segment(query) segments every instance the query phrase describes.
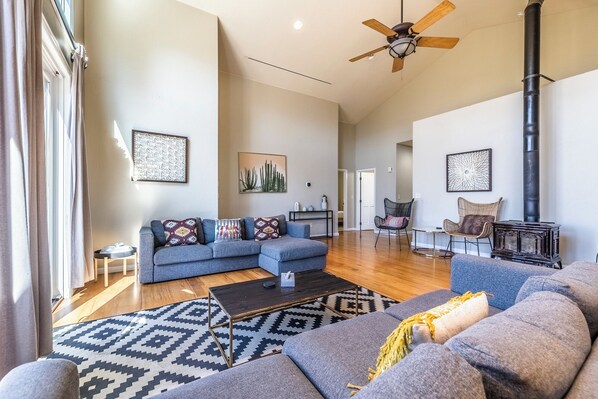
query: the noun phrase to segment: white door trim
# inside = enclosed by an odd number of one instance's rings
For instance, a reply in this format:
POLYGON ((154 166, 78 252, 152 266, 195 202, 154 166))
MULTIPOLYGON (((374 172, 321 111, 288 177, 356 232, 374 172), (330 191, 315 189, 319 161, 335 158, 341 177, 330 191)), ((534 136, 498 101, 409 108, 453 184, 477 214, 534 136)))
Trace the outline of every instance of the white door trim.
POLYGON ((348 211, 347 213, 348 208, 347 203, 348 205, 348 186, 347 188, 348 180, 348 170, 346 169, 338 169, 338 171, 343 173, 343 199, 342 197, 343 205, 343 230, 347 230, 348 211))

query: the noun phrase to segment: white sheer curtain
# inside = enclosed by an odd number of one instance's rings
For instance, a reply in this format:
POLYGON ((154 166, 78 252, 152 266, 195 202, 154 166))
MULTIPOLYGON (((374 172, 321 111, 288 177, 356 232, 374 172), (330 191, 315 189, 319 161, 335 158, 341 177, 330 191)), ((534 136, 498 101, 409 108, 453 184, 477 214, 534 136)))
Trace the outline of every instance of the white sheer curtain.
POLYGON ((48 221, 46 197, 45 164, 45 145, 41 32, 42 28, 42 0, 1 0, 0 6, 0 215, 0 302, 0 378, 17 365, 33 360, 52 350, 52 331, 50 266, 48 246, 48 221))
POLYGON ((70 145, 70 159, 71 171, 70 175, 71 195, 70 212, 67 217, 71 219, 66 221, 67 231, 67 254, 70 254, 70 264, 66 270, 70 270, 70 288, 64 294, 68 297, 74 288, 82 287, 85 282, 89 281, 95 277, 94 272, 90 202, 88 189, 85 137, 84 130, 84 71, 87 60, 84 46, 80 45, 73 54, 73 65, 71 87, 71 102, 68 127, 68 137, 70 145))

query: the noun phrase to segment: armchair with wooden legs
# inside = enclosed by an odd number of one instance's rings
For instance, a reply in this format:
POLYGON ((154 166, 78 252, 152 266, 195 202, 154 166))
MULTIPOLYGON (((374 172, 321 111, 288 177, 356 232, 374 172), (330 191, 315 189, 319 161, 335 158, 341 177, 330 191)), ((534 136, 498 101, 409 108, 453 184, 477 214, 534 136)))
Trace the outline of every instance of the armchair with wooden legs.
POLYGON ((502 201, 502 197, 495 202, 491 203, 473 203, 459 196, 458 203, 459 222, 457 223, 447 219, 444 220, 443 227, 445 231, 449 236, 449 248, 452 252, 454 242, 463 242, 467 254, 467 244, 476 245, 478 256, 480 255, 479 245, 484 244, 488 244, 492 250, 492 245, 490 238, 492 231, 493 222, 496 221, 500 205, 502 201), (487 239, 488 242, 480 242, 480 239, 487 239), (458 241, 459 238, 464 239, 458 241))

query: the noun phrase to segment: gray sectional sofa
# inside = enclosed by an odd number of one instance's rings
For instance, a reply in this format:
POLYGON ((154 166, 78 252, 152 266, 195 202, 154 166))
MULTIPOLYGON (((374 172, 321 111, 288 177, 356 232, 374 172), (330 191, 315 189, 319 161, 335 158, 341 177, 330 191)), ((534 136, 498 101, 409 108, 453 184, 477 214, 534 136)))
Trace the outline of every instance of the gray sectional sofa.
POLYGON ((559 271, 541 267, 458 254, 452 261, 451 289, 435 291, 393 306, 383 312, 371 313, 303 333, 288 339, 284 344, 282 354, 267 357, 188 384, 158 396, 158 398, 350 398, 351 392, 346 383, 366 386, 353 398, 563 398, 598 398, 598 264, 577 262, 559 271), (375 365, 379 349, 389 334, 405 318, 443 303, 455 296, 471 290, 489 292, 490 315, 443 344, 422 344, 401 361, 368 385, 367 370, 375 365))
POLYGON ((254 217, 245 217, 241 219, 243 240, 237 241, 215 242, 215 219, 198 219, 198 245, 187 245, 170 247, 164 246, 166 239, 162 223, 157 220, 152 221, 150 226, 145 226, 140 229, 139 250, 139 274, 141 283, 150 283, 243 269, 259 266, 275 275, 289 271, 296 272, 325 268, 328 248, 325 243, 309 239, 310 235, 310 225, 286 221, 285 215, 278 215, 281 238, 263 241, 254 241, 254 217))
MULTIPOLYGON (((452 261, 451 289, 436 291, 393 306, 383 312, 371 313, 303 333, 288 339, 284 344, 282 353, 257 360, 193 382, 159 395, 158 399, 179 398, 350 398, 351 392, 346 383, 366 386, 353 397, 357 399, 380 398, 566 398, 573 399, 598 397, 598 263, 578 262, 558 271, 541 267, 458 254, 452 261), (368 368, 375 365, 379 349, 390 332, 406 317, 438 305, 468 290, 474 291, 485 290, 490 294, 491 315, 453 337, 443 345, 430 343, 420 345, 402 361, 368 384, 368 368)), ((22 370, 15 379, 10 373, 0 384, 0 397, 17 398, 22 385, 17 378, 25 378, 22 370)), ((64 392, 72 392, 75 376, 60 379, 69 383, 64 392)))

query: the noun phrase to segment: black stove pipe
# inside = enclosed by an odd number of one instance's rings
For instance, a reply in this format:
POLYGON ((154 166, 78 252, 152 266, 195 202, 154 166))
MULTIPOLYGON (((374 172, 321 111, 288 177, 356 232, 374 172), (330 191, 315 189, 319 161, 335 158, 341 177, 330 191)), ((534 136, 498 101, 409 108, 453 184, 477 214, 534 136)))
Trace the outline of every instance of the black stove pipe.
POLYGON ((540 222, 540 190, 539 123, 540 89, 540 35, 541 7, 544 0, 530 0, 525 10, 524 79, 523 101, 524 105, 524 120, 523 133, 524 139, 523 156, 524 200, 524 222, 540 222))

